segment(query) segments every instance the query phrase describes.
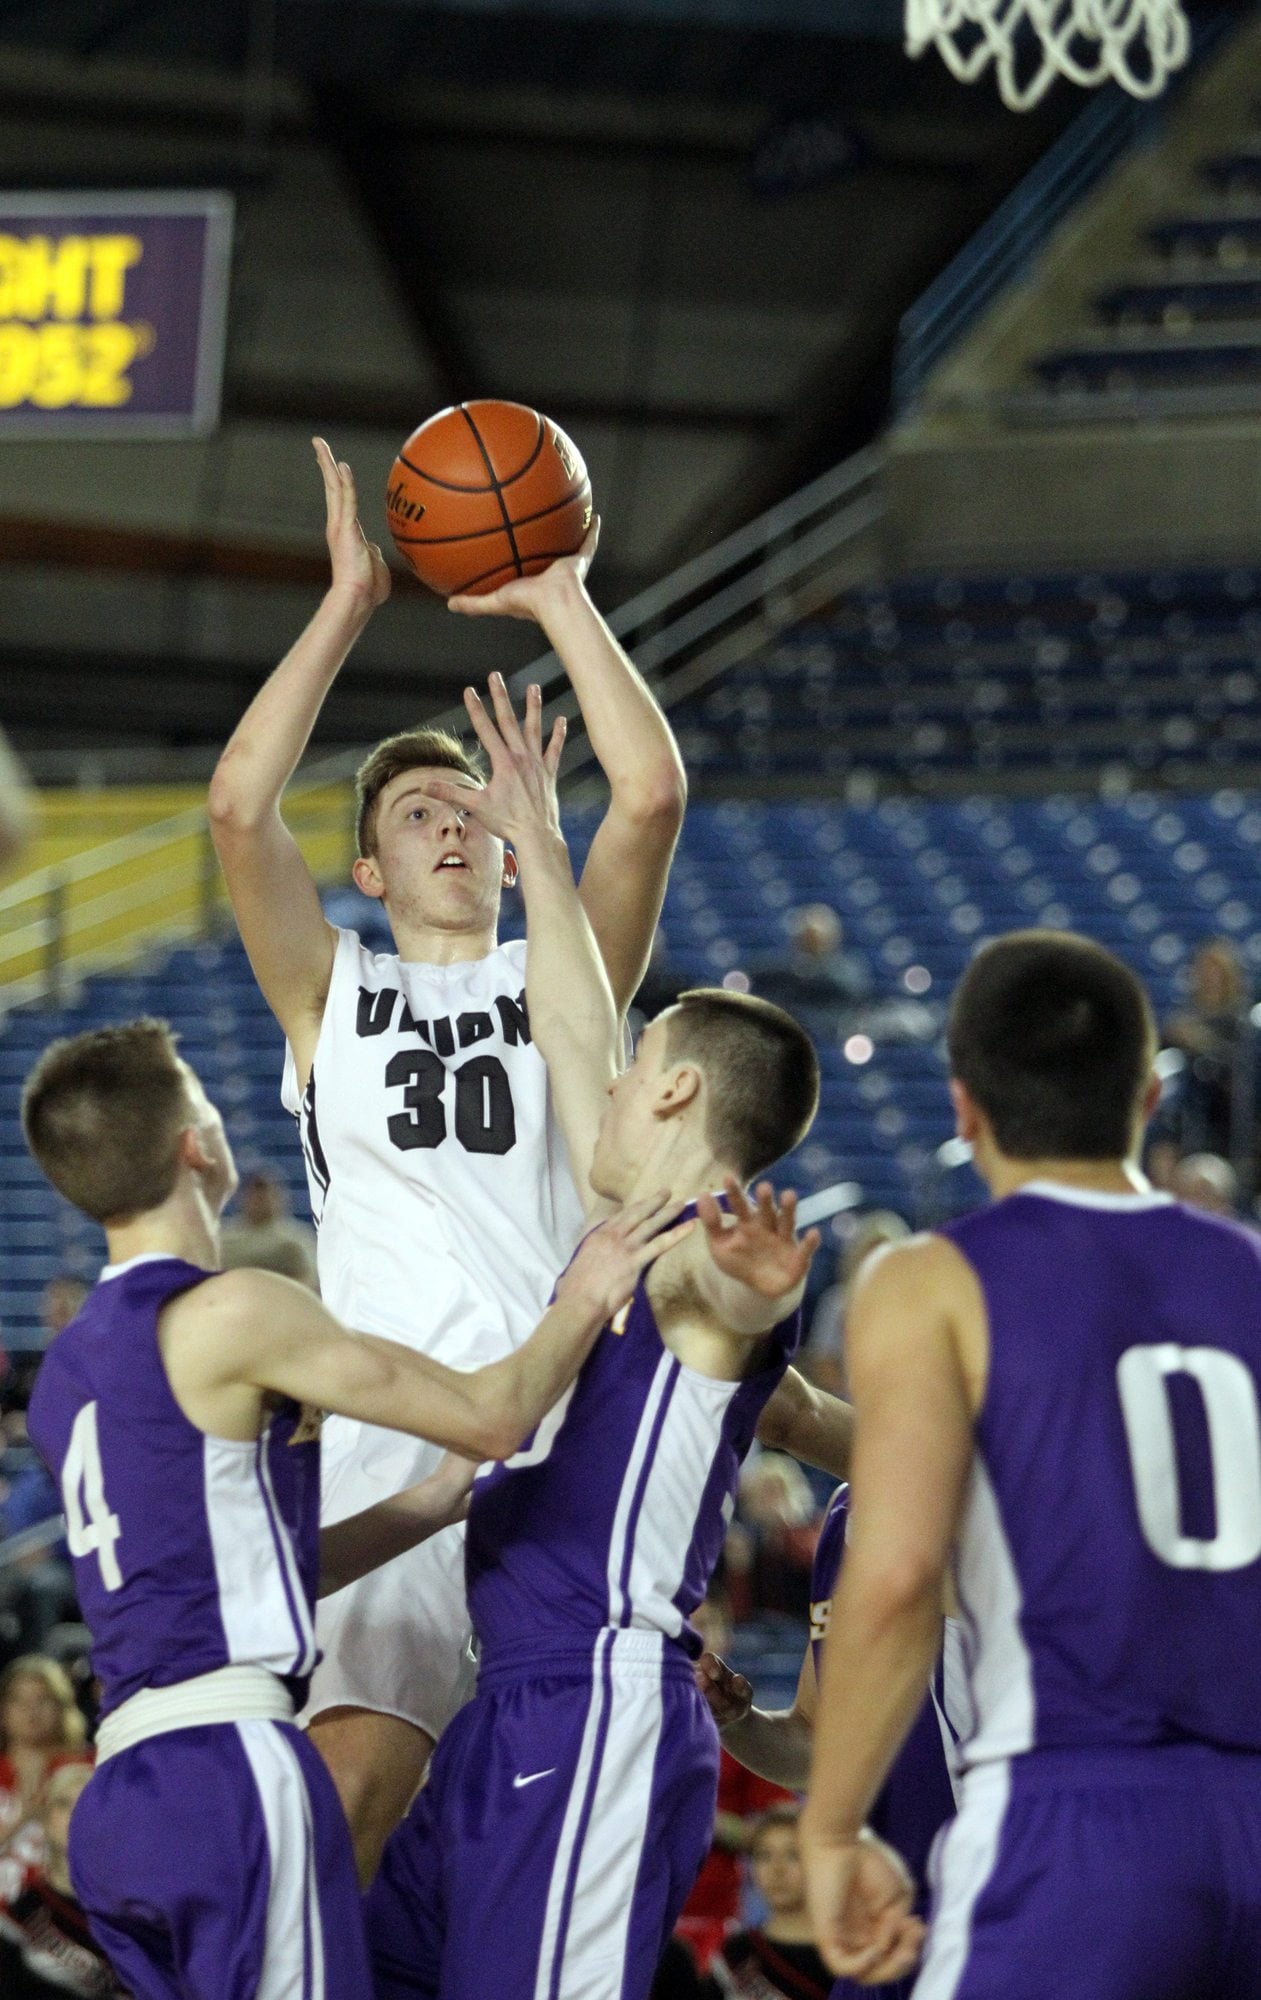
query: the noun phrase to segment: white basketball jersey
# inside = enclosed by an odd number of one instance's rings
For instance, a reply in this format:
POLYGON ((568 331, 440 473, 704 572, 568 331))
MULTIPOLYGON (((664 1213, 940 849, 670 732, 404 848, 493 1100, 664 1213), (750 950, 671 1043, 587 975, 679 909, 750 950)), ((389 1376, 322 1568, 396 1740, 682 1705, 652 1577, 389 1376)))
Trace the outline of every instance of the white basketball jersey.
POLYGON ((368 951, 354 932, 341 930, 309 1084, 300 1095, 291 1051, 287 1051, 282 1100, 299 1119, 318 1240, 319 1278, 323 1300, 343 1323, 396 1338, 452 1366, 468 1369, 504 1355, 529 1336, 582 1230, 583 1214, 551 1106, 546 1066, 532 1043, 525 1007, 525 941, 507 942, 483 959, 444 967, 368 951))

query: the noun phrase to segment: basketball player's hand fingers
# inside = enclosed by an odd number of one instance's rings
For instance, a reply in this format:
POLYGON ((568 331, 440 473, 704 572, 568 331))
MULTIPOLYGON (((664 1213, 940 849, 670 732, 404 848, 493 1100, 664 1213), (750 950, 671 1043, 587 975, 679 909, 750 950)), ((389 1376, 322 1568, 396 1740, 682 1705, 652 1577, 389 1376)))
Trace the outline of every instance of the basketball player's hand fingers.
POLYGON ((579 549, 578 554, 581 563, 580 574, 585 574, 596 554, 601 530, 601 519, 598 514, 593 517, 591 525, 579 549))
POLYGON ((698 1196, 696 1204, 698 1218, 710 1237, 719 1237, 724 1234, 727 1226, 724 1213, 713 1193, 705 1192, 698 1196))
POLYGON ((797 1201, 796 1190, 788 1189, 783 1192, 779 1199, 776 1214, 776 1226, 779 1234, 787 1241, 794 1240, 796 1232, 795 1224, 797 1201))
POLYGON ((727 1198, 730 1213, 737 1222, 749 1221, 753 1213, 744 1190, 736 1177, 729 1175, 724 1177, 724 1192, 727 1198))
POLYGON ((526 745, 532 754, 541 760, 543 754, 542 745, 542 691, 538 683, 532 683, 527 687, 523 733, 526 745))
POLYGON ((567 718, 563 715, 559 715, 554 724, 543 761, 550 776, 554 779, 558 772, 567 732, 567 718))
POLYGON ((694 1219, 690 1218, 685 1221, 654 1235, 651 1240, 637 1247, 636 1254, 638 1267, 641 1271, 685 1239, 694 1230, 694 1219))
POLYGON ((504 746, 500 734, 476 690, 470 685, 464 692, 465 706, 475 733, 490 759, 493 771, 503 762, 504 746))
POLYGON ((773 1187, 766 1180, 757 1184, 755 1191, 758 1222, 772 1235, 783 1233, 780 1227, 773 1187))
POLYGON ((487 824, 484 808, 484 794, 471 792, 471 788, 441 779, 426 782, 426 791, 429 796, 444 804, 455 808, 461 813, 487 824))
POLYGON ((684 1205, 667 1190, 660 1190, 628 1204, 605 1227, 632 1243, 648 1240, 656 1230, 671 1222, 681 1211, 684 1205))
POLYGON ((496 720, 505 744, 511 752, 519 753, 525 750, 526 742, 516 715, 503 676, 496 672, 490 676, 489 687, 496 720))
POLYGON ((821 1244, 821 1232, 816 1228, 811 1228, 797 1245, 803 1274, 809 1267, 821 1244))

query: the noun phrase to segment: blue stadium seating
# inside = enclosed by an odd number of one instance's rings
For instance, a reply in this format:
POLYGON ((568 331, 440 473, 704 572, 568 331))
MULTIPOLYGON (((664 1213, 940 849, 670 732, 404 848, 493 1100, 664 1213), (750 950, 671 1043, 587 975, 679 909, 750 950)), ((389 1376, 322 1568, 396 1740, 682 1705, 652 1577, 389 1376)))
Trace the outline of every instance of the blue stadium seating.
MULTIPOLYGON (((783 946, 792 909, 809 900, 830 903, 844 919, 848 946, 867 960, 881 1007, 866 1026, 850 1021, 820 1037, 825 1095, 816 1129, 780 1176, 807 1191, 844 1180, 857 1183, 863 1199, 927 1221, 960 1205, 962 1173, 942 1166, 936 1155, 952 1132, 940 1042, 940 1006, 981 937, 1032 922, 1082 929, 1121 952, 1143 975, 1162 1014, 1176 1003, 1189 954, 1209 934, 1230 935, 1253 974, 1261 971, 1261 795, 1228 789, 1175 799, 1149 791, 1104 801, 1060 794, 1039 799, 923 801, 900 797, 842 807, 834 797, 695 805, 689 813, 663 916, 672 960, 686 981, 714 983, 783 946)), ((243 1165, 267 1162, 286 1173, 300 1213, 306 1204, 296 1136, 278 1098, 282 1045, 234 937, 176 950, 150 974, 94 978, 75 1008, 11 1012, 0 1027, 0 1324, 13 1347, 34 1337, 39 1289, 54 1269, 92 1270, 101 1253, 101 1237, 46 1188, 22 1147, 16 1114, 22 1077, 49 1037, 147 1010, 170 1018, 220 1104, 243 1165)), ((579 859, 594 823, 589 813, 570 822, 579 859)), ((331 905, 344 922, 355 903, 340 895, 331 905)))
POLYGON ((793 628, 767 653, 738 667, 673 712, 690 771, 713 790, 778 781, 843 785, 863 772, 929 792, 1098 779, 1111 766, 1163 784, 1212 786, 1261 755, 1261 570, 1236 569, 925 579, 856 591, 827 622, 793 628))

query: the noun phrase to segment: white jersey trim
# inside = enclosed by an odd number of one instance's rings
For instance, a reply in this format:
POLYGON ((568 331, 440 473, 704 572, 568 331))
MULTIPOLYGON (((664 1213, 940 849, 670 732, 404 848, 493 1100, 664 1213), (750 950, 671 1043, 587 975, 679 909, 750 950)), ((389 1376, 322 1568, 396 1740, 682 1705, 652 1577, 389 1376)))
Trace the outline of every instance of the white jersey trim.
POLYGON ((629 1584, 630 1613, 634 1623, 665 1631, 673 1639, 681 1634, 685 1620, 673 1601, 683 1581, 707 1487, 712 1474, 726 1415, 740 1384, 698 1376, 680 1365, 645 1484, 630 1555, 629 1584))
POLYGON ((203 1437, 203 1474, 206 1517, 217 1586, 219 1609, 230 1663, 261 1665, 281 1677, 309 1671, 315 1656, 314 1623, 301 1584, 295 1552, 272 1495, 265 1461, 270 1431, 268 1426, 257 1440, 242 1442, 203 1437))
POLYGON ((305 1777, 292 1743, 269 1721, 249 1721, 237 1724, 237 1733, 253 1774, 265 1828, 270 1864, 263 1963, 255 2000, 326 2000, 325 1953, 316 1875, 312 1815, 305 1777))
POLYGON ((1038 1179, 1023 1184, 1013 1191, 1014 1196, 1024 1194, 1061 1202, 1066 1205, 1111 1212, 1137 1212, 1174 1205, 1174 1197, 1145 1184, 1130 1193, 1118 1193, 1093 1190, 1051 1180, 1038 1179))
POLYGON ((106 1282, 117 1278, 144 1264, 169 1261, 174 1262, 184 1261, 169 1252, 140 1253, 118 1263, 107 1263, 100 1272, 98 1282, 106 1282))
POLYGON ((1022 1591, 994 1491, 980 1456, 975 1456, 957 1546, 956 1585, 967 1630, 972 1731, 959 1750, 965 1769, 982 1761, 1019 1755, 1034 1746, 1036 1712, 1031 1660, 1021 1629, 1022 1591))
POLYGON ((996 1867, 1010 1791, 1010 1766, 1000 1761, 970 1774, 964 1781, 962 1806, 933 1853, 933 1916, 924 1961, 915 1988, 915 2000, 955 2000, 967 1968, 975 1908, 996 1867))

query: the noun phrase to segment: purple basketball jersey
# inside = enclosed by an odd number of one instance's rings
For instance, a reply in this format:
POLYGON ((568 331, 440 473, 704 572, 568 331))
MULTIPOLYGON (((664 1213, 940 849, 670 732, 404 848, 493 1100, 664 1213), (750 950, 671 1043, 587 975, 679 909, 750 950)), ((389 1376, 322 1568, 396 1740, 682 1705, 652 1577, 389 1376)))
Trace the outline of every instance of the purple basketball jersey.
POLYGON ((146 1256, 106 1271, 78 1315, 52 1345, 38 1375, 29 1410, 30 1436, 62 1489, 78 1598, 93 1639, 92 1659, 107 1713, 142 1688, 169 1686, 228 1665, 259 1665, 293 1684, 299 1705, 316 1658, 313 1607, 318 1575, 319 1444, 294 1441, 302 1413, 291 1401, 278 1406, 257 1441, 237 1442, 207 1436, 188 1422, 171 1393, 157 1340, 158 1315, 172 1299, 213 1275, 175 1258, 146 1256))
POLYGON ((1040 1181, 944 1230, 978 1274, 989 1318, 990 1368, 956 1557, 972 1709, 962 1752, 968 1766, 1033 1750, 1143 1747, 1188 1742, 1253 1751, 1261 1749, 1261 1716, 1253 1659, 1261 1612, 1261 1237, 1239 1224, 1184 1208, 1157 1194, 1101 1195, 1040 1181))
POLYGON ((704 1594, 723 1542, 740 1468, 764 1406, 782 1378, 801 1333, 798 1311, 767 1336, 763 1364, 741 1382, 717 1381, 683 1365, 664 1345, 642 1276, 630 1302, 602 1331, 578 1377, 521 1451, 476 1481, 468 1522, 466 1556, 469 1604, 474 1627, 485 1651, 595 1636, 605 1627, 658 1630, 698 1655, 701 1641, 686 1621, 704 1594))

